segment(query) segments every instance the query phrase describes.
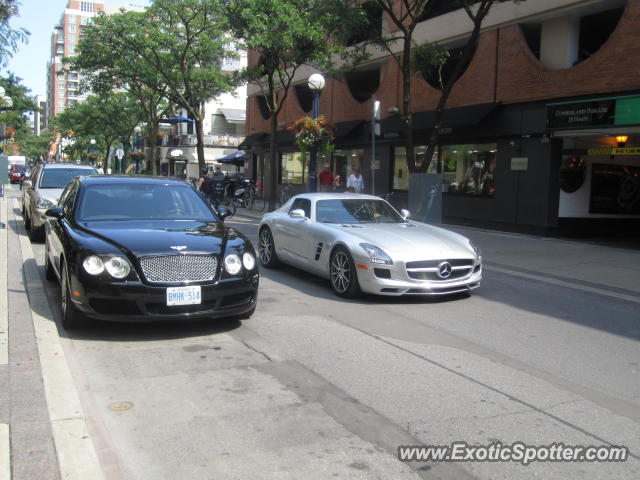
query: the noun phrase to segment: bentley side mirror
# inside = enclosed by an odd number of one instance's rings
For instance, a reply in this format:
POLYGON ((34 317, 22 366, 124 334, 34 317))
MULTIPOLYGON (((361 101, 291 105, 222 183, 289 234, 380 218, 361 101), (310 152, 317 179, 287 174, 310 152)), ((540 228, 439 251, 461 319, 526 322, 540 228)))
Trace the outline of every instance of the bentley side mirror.
POLYGON ((289 216, 292 218, 302 218, 302 219, 306 218, 306 215, 303 209, 296 209, 289 212, 289 216))
POLYGON ((406 209, 402 209, 400 213, 401 213, 402 218, 406 220, 407 219, 410 217, 410 211, 406 209))
POLYGON ((23 188, 31 188, 32 186, 32 182, 29 180, 23 180, 22 183, 23 188))
POLYGON ((228 208, 220 206, 217 210, 220 217, 222 221, 231 216, 232 214, 231 210, 228 209, 228 208))
POLYGON ((64 215, 63 209, 59 207, 53 207, 45 211, 45 216, 58 219, 61 219, 64 215))

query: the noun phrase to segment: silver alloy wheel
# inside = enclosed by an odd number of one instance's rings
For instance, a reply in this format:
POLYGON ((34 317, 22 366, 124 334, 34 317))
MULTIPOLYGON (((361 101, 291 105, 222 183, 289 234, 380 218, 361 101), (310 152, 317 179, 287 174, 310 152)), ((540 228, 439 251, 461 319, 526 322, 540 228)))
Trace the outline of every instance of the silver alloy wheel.
POLYGON ((265 228, 260 232, 259 243, 259 256, 262 263, 266 265, 271 261, 273 250, 273 240, 269 230, 265 228))
POLYGON ((349 289, 352 275, 349 256, 343 251, 339 251, 334 254, 331 262, 330 271, 332 284, 335 290, 340 293, 344 293, 349 289))

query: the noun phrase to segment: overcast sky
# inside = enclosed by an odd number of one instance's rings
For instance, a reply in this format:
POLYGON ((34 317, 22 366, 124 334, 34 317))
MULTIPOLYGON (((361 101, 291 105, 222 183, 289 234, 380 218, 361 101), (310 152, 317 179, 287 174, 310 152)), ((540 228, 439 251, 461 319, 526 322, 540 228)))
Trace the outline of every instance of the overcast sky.
MULTIPOLYGON (((31 95, 46 95, 46 66, 50 56, 50 41, 54 26, 58 23, 68 2, 67 0, 19 0, 19 16, 11 19, 10 24, 14 29, 23 27, 32 33, 29 37, 28 44, 19 44, 17 52, 9 62, 7 67, 2 69, 1 75, 6 76, 10 71, 22 79, 22 84, 31 90, 31 95)), ((122 4, 132 4, 146 6, 150 4, 151 0, 117 0, 106 3, 122 4)))

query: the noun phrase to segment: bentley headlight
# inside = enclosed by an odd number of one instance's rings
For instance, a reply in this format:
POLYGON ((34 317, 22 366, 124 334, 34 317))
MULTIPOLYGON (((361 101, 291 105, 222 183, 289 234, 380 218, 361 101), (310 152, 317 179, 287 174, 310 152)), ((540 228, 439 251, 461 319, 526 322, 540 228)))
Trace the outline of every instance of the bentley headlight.
POLYGON ((383 250, 376 246, 368 243, 360 243, 360 245, 365 251, 369 257, 372 263, 381 264, 385 264, 390 265, 394 263, 391 259, 383 250))
POLYGON ((225 257, 224 261, 225 269, 229 274, 234 275, 238 274, 242 267, 242 263, 239 256, 235 254, 230 254, 225 257))
POLYGON ((85 271, 91 275, 97 275, 101 274, 104 270, 104 264, 101 258, 94 255, 92 255, 84 259, 83 264, 85 271))
POLYGON ((44 198, 39 198, 36 203, 36 207, 37 209, 46 210, 56 205, 52 202, 44 198))
POLYGON ((121 279, 127 277, 130 271, 130 267, 129 263, 125 258, 117 256, 112 257, 106 262, 105 266, 109 274, 113 277, 117 279, 121 279))
POLYGON ((246 270, 250 271, 251 269, 252 271, 255 266, 255 258, 251 253, 247 252, 245 253, 244 253, 242 258, 242 262, 246 270))

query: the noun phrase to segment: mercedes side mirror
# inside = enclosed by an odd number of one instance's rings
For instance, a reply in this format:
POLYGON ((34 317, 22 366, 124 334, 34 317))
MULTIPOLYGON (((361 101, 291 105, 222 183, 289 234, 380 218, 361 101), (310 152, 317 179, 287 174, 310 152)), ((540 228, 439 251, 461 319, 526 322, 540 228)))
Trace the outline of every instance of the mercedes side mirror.
POLYGON ((302 219, 306 218, 306 215, 304 210, 302 209, 296 209, 289 212, 289 216, 292 218, 302 218, 302 219))
POLYGON ((400 213, 401 213, 402 218, 406 220, 410 217, 410 211, 406 209, 402 209, 400 213))

